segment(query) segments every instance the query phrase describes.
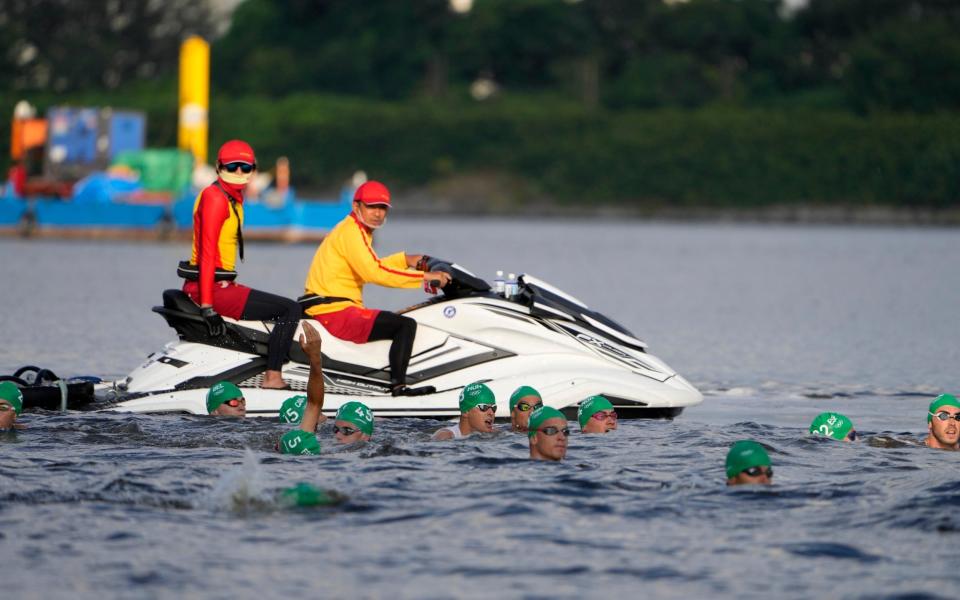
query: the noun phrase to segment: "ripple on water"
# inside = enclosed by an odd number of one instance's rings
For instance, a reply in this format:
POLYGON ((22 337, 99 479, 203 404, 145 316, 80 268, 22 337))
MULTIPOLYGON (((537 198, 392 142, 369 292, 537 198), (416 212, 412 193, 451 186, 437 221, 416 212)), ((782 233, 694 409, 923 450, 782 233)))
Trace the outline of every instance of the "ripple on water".
POLYGON ((794 555, 806 558, 823 558, 847 560, 864 563, 873 563, 881 561, 882 557, 863 552, 855 547, 846 544, 822 542, 807 542, 781 545, 781 548, 794 555))
MULTIPOLYGON (((80 415, 72 422, 60 416, 36 415, 0 466, 0 526, 17 556, 34 556, 39 566, 59 555, 58 544, 97 549, 87 558, 70 558, 80 565, 109 562, 139 548, 155 561, 175 547, 183 560, 223 574, 233 563, 255 563, 265 553, 290 582, 305 577, 283 566, 336 548, 337 559, 353 566, 340 574, 343 594, 362 581, 376 596, 396 591, 390 582, 432 577, 440 591, 461 584, 480 585, 494 593, 505 577, 553 577, 573 595, 590 595, 586 580, 605 576, 611 585, 647 586, 651 595, 721 595, 740 588, 737 578, 723 569, 727 563, 747 561, 775 573, 784 554, 840 581, 847 565, 858 564, 876 591, 924 590, 924 579, 889 573, 883 563, 909 564, 921 551, 889 544, 900 533, 943 536, 958 531, 950 509, 960 503, 960 484, 931 475, 955 454, 936 454, 915 445, 893 448, 806 439, 800 429, 752 421, 718 424, 681 420, 670 422, 626 422, 611 436, 570 437, 569 461, 559 464, 529 462, 526 439, 505 432, 457 443, 427 441, 434 424, 403 420, 379 422, 374 443, 336 447, 326 426, 320 431, 325 457, 289 457, 273 453, 272 442, 285 427, 268 421, 215 421, 210 418, 80 415), (773 458, 777 484, 771 487, 727 488, 722 462, 731 441, 743 438, 761 439, 773 458), (291 509, 278 504, 276 491, 298 480, 344 491, 346 498, 339 505, 317 509, 291 509), (21 538, 22 511, 41 511, 52 525, 26 547, 21 538), (91 532, 61 525, 79 511, 100 524, 91 532), (550 565, 539 570, 527 561, 500 560, 533 549, 550 565), (223 565, 207 563, 210 552, 223 559, 223 565), (362 564, 377 565, 378 571, 363 571, 362 564)), ((187 568, 176 584, 170 571, 120 559, 93 579, 114 590, 136 579, 145 590, 205 590, 195 571, 187 568)), ((815 582, 792 577, 790 586, 773 579, 767 586, 771 596, 812 596, 824 593, 815 582)), ((855 597, 861 590, 841 586, 839 595, 855 597)), ((945 573, 950 565, 934 561, 933 572, 945 573)))

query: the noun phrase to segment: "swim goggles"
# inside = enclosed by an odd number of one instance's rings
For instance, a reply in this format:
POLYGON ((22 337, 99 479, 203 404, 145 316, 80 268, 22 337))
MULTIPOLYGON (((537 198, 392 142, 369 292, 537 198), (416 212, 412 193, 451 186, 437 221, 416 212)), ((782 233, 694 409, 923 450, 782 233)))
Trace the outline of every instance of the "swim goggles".
POLYGON ((236 398, 227 400, 222 403, 231 407, 237 407, 242 404, 246 405, 245 404, 245 399, 241 397, 242 398, 236 398))
POLYGON ((339 427, 341 426, 334 425, 333 430, 334 434, 342 433, 345 436, 349 436, 357 433, 360 429, 347 426, 339 427))
POLYGON ((768 478, 773 477, 773 471, 772 467, 768 467, 764 468, 759 466, 754 466, 743 470, 742 473, 743 473, 751 477, 757 477, 764 473, 768 478))
POLYGON ((945 411, 941 411, 936 413, 927 413, 941 421, 947 421, 951 419, 954 419, 960 422, 960 412, 952 415, 945 411))
POLYGON ((609 418, 616 420, 617 418, 617 413, 613 410, 608 411, 599 411, 591 415, 591 419, 602 420, 609 418))
POLYGON ((516 405, 516 409, 522 412, 527 412, 543 406, 542 401, 534 405, 521 401, 516 405))
POLYGON ((537 430, 538 432, 548 436, 553 436, 562 433, 566 437, 570 437, 570 428, 560 428, 552 426, 548 426, 537 430))
POLYGON ((489 410, 496 411, 496 404, 478 404, 474 406, 481 412, 486 412, 489 410))

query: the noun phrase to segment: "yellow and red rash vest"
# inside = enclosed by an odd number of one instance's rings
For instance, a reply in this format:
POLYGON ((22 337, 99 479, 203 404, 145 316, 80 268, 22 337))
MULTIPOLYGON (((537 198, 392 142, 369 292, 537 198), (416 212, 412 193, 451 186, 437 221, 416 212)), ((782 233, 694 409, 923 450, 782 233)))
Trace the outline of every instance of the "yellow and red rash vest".
POLYGON ((336 312, 351 306, 363 307, 362 292, 364 284, 369 283, 398 288, 416 288, 423 284, 424 272, 407 268, 405 254, 401 252, 380 259, 372 247, 372 233, 351 213, 339 223, 323 240, 314 256, 305 281, 305 293, 323 296, 345 298, 349 300, 313 306, 305 311, 312 316, 336 312))
POLYGON ((234 270, 235 266, 239 227, 243 225, 243 195, 234 189, 228 192, 235 200, 236 213, 232 208, 225 192, 214 183, 202 190, 195 201, 193 213, 194 220, 192 253, 190 263, 199 266, 200 305, 213 305, 214 274, 216 269, 234 270))

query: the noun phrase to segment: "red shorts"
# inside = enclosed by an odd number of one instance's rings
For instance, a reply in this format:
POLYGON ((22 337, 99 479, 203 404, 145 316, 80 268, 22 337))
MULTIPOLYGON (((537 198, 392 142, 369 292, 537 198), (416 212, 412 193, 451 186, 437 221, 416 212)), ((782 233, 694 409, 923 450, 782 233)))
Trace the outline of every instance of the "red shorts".
MULTIPOLYGON (((239 320, 243 313, 251 288, 232 282, 223 281, 214 283, 213 292, 213 308, 220 315, 239 320)), ((195 303, 200 304, 199 282, 193 281, 185 281, 183 290, 195 303)))
POLYGON ((357 343, 366 343, 369 338, 374 322, 381 310, 361 308, 352 306, 336 312, 312 316, 315 320, 319 321, 331 334, 340 339, 357 343))

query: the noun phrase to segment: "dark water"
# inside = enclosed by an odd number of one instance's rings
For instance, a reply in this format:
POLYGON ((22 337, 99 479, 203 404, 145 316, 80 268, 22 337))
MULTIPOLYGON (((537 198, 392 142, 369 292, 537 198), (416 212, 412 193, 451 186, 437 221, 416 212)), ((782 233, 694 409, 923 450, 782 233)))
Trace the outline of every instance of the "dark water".
MULTIPOLYGON (((529 271, 567 290, 636 331, 659 355, 705 392, 705 403, 672 421, 623 422, 615 435, 572 438, 566 463, 529 463, 525 439, 508 433, 458 442, 430 443, 433 421, 380 420, 372 444, 338 449, 324 430, 324 457, 280 457, 271 449, 283 426, 267 421, 228 422, 199 417, 32 413, 22 418, 28 429, 0 437, 0 559, 4 597, 275 597, 297 593, 323 597, 816 597, 957 597, 952 583, 960 540, 960 454, 934 451, 911 444, 924 434, 926 405, 937 392, 958 390, 957 234, 954 230, 811 228, 677 225, 398 221, 384 229, 381 250, 426 248, 486 275, 496 269, 529 271), (745 437, 759 439, 772 451, 776 485, 762 489, 726 489, 722 461, 730 442, 745 437), (831 409, 848 413, 867 442, 847 445, 803 436, 814 414, 831 409), (337 507, 287 509, 275 501, 276 491, 299 481, 313 482, 346 496, 337 507)), ((173 336, 147 308, 159 302, 159 289, 177 284, 172 267, 185 250, 181 246, 1 241, 0 373, 34 362, 63 374, 122 375, 173 336)), ((313 247, 253 246, 241 271, 247 283, 292 296, 298 293, 313 247)), ((414 292, 377 291, 368 302, 389 308, 416 300, 414 292)))

